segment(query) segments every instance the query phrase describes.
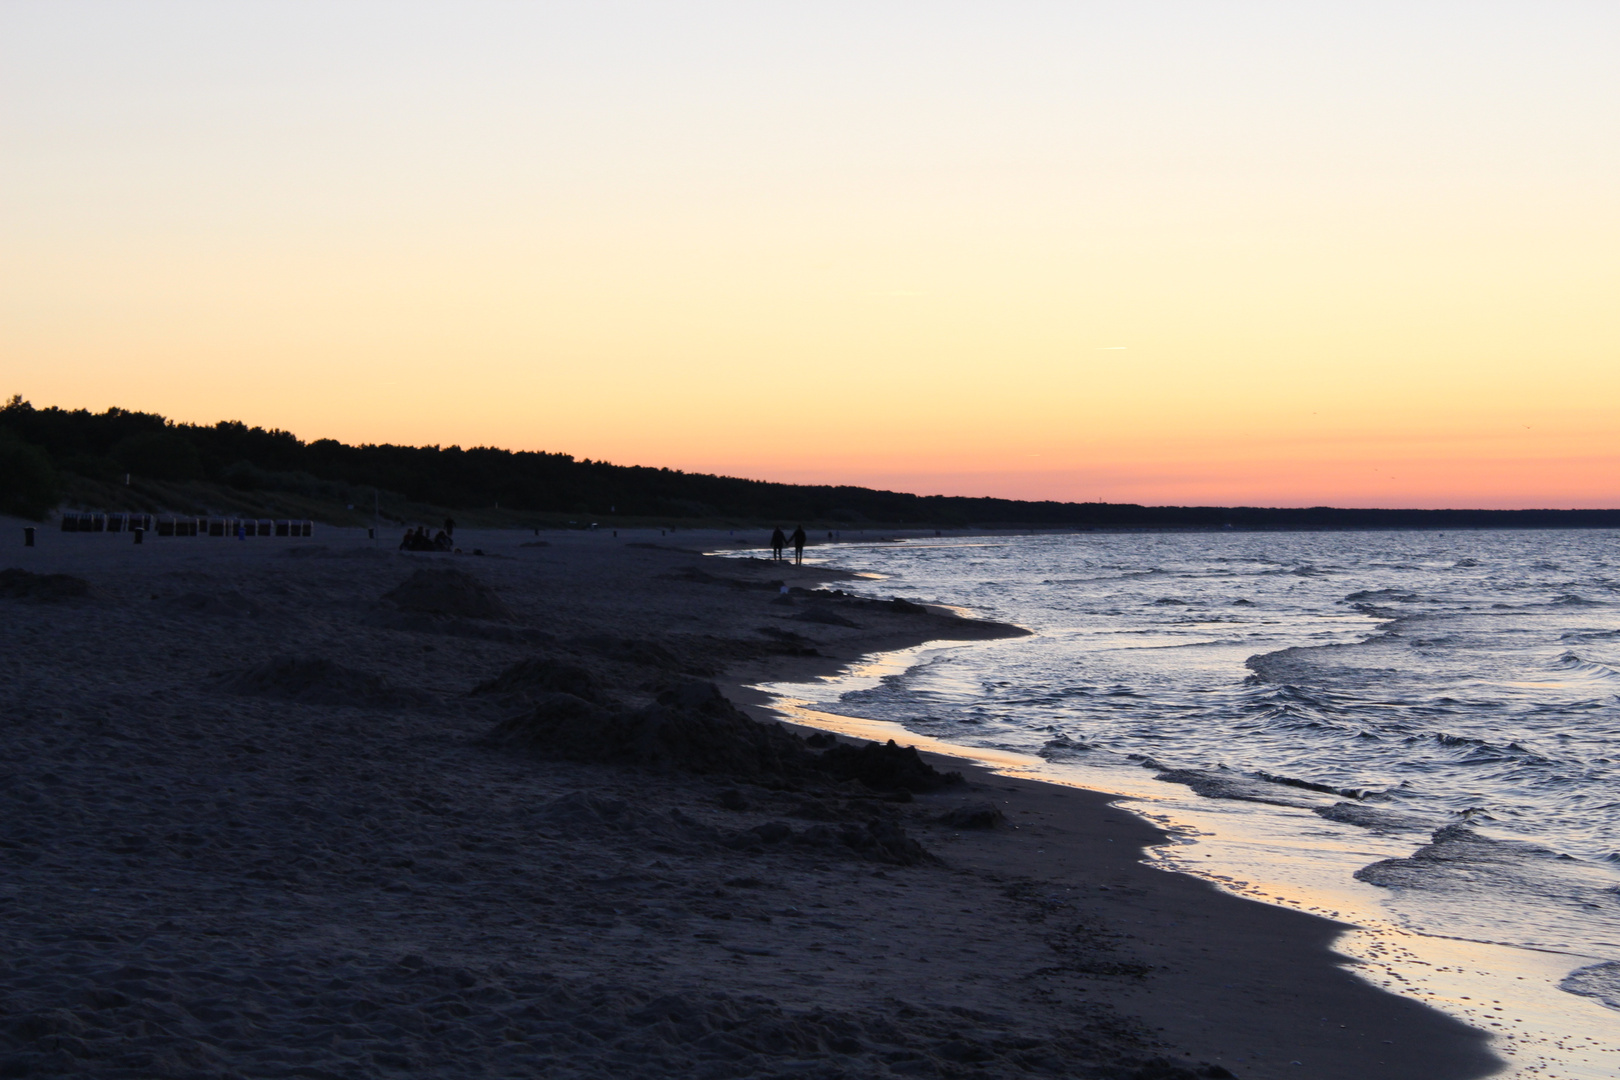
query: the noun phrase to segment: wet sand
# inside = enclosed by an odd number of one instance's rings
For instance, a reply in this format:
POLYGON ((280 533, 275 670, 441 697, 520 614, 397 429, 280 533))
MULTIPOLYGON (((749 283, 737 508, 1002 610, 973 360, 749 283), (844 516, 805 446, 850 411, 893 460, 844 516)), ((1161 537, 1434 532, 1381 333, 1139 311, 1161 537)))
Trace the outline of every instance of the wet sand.
POLYGON ((639 710, 693 682, 714 681, 764 719, 754 682, 804 677, 923 640, 1001 635, 1012 629, 835 595, 837 573, 699 555, 713 537, 587 534, 461 536, 486 556, 408 555, 369 546, 361 533, 327 530, 310 541, 41 535, 39 548, 10 550, 0 566, 82 578, 88 594, 59 596, 29 579, 0 601, 0 753, 0 1076, 947 1076, 1459 1078, 1496 1070, 1483 1033, 1355 978, 1330 951, 1334 923, 1230 896, 1138 862, 1158 831, 1096 793, 1012 779, 930 756, 967 781, 911 798, 830 777, 707 774, 686 768, 558 760, 490 741, 492 729, 555 698, 476 690, 527 659, 586 674, 600 709, 639 710), (470 574, 483 589, 433 592, 445 567, 470 574))

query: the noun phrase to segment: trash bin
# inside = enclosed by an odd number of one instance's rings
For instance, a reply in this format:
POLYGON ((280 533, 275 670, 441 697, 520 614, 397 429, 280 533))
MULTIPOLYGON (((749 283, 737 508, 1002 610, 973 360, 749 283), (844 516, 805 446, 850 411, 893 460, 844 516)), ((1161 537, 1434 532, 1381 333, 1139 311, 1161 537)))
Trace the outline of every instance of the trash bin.
POLYGON ((23 531, 24 535, 24 547, 35 547, 35 527, 24 527, 23 531))

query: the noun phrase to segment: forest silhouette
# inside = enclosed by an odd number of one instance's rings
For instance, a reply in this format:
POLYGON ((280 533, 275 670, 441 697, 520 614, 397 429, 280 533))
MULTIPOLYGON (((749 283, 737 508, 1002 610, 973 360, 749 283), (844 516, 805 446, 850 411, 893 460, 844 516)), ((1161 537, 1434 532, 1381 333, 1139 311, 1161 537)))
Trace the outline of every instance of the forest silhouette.
POLYGON ((107 486, 128 476, 175 485, 206 483, 240 493, 285 492, 316 498, 365 488, 416 504, 460 510, 499 507, 506 511, 638 520, 762 522, 792 520, 834 527, 871 525, 949 527, 1029 526, 1086 529, 1284 529, 1620 527, 1620 510, 1470 510, 1141 506, 1127 503, 1083 503, 914 494, 853 486, 799 485, 577 459, 568 454, 457 446, 350 445, 330 439, 302 441, 290 432, 225 421, 210 425, 179 423, 157 414, 111 408, 97 414, 85 409, 36 408, 16 395, 0 411, 0 511, 40 520, 73 491, 76 478, 107 486))

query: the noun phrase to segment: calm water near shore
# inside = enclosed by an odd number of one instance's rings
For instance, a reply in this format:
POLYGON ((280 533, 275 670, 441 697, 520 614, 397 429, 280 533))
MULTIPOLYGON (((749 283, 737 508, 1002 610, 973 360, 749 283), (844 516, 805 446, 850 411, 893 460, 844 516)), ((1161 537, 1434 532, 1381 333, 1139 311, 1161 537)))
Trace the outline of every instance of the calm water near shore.
POLYGON ((875 576, 850 591, 953 604, 1037 630, 1036 638, 914 649, 835 681, 773 688, 803 711, 889 724, 956 746, 1025 753, 1030 773, 1130 794, 1178 840, 1153 855, 1162 864, 1208 876, 1237 892, 1333 914, 1367 929, 1340 943, 1370 977, 1501 1033, 1501 1048, 1526 1075, 1598 1077, 1620 1074, 1620 540, 1620 533, 1522 532, 1087 535, 954 538, 812 549, 821 560, 875 576))

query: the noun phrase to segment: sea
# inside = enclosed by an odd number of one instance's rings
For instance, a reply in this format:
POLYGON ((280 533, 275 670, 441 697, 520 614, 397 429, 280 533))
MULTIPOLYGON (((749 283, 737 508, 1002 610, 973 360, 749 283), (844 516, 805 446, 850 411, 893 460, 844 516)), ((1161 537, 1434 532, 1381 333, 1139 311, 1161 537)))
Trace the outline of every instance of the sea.
POLYGON ((880 657, 830 679, 765 687, 798 719, 853 734, 900 740, 978 758, 1010 773, 1115 792, 1170 837, 1146 856, 1154 865, 1207 878, 1230 892, 1333 917, 1351 926, 1335 946, 1363 977, 1485 1028, 1514 1076, 1608 1078, 1620 1075, 1620 532, 1512 531, 980 535, 844 542, 811 549, 808 559, 861 574, 845 591, 942 605, 1032 629, 1033 637, 969 643, 938 642, 880 657))

